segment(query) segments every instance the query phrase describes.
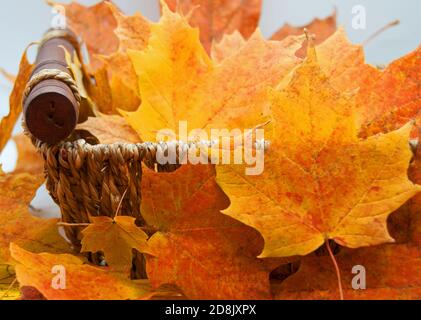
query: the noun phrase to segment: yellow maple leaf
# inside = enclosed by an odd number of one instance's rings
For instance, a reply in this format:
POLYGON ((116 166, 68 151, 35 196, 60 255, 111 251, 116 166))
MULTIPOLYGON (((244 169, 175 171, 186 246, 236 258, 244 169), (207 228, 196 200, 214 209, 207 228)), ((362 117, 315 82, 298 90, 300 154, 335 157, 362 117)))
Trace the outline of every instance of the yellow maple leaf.
POLYGON ((107 262, 111 267, 116 268, 129 269, 132 265, 132 249, 136 249, 140 252, 146 252, 146 244, 148 237, 146 233, 135 224, 135 217, 119 216, 114 219, 104 216, 102 217, 91 217, 92 224, 83 230, 82 247, 82 252, 90 252, 95 253, 100 251, 104 252, 105 258, 107 262))
POLYGON ((147 49, 142 51, 128 50, 138 77, 142 103, 137 112, 121 112, 130 124, 139 134, 143 141, 157 141, 157 132, 164 129, 170 129, 177 134, 180 121, 186 121, 190 130, 203 128, 207 133, 211 129, 250 129, 265 122, 262 116, 265 109, 265 91, 267 86, 276 84, 300 61, 294 54, 302 46, 303 37, 291 37, 281 42, 265 41, 258 30, 237 53, 219 64, 212 61, 201 44, 199 38, 199 31, 191 27, 186 18, 172 12, 164 5, 162 18, 159 23, 151 25, 151 34, 147 49))
POLYGON ((44 253, 38 254, 32 253, 23 249, 17 245, 12 243, 10 246, 10 250, 13 257, 17 262, 16 269, 16 276, 21 286, 36 288, 46 299, 53 300, 122 300, 135 299, 152 296, 149 283, 145 281, 133 281, 129 279, 123 274, 113 271, 108 268, 104 268, 93 266, 88 264, 82 259, 76 256, 68 254, 52 254, 44 253), (56 276, 62 276, 55 282, 54 275, 51 270, 57 270, 56 276), (58 284, 61 288, 57 289, 58 284))
POLYGON ((409 145, 409 138, 412 125, 408 124, 399 130, 362 140, 358 138, 358 128, 356 119, 354 98, 334 90, 320 69, 315 53, 311 48, 308 60, 297 68, 290 83, 280 92, 273 90, 269 93, 273 114, 273 133, 271 146, 265 157, 265 170, 261 176, 244 176, 243 165, 218 166, 217 180, 231 200, 231 206, 224 212, 261 232, 265 240, 265 248, 260 257, 305 255, 318 248, 328 239, 333 239, 339 244, 353 248, 393 241, 387 230, 386 220, 388 215, 421 190, 420 186, 414 185, 406 176, 412 154, 409 145))

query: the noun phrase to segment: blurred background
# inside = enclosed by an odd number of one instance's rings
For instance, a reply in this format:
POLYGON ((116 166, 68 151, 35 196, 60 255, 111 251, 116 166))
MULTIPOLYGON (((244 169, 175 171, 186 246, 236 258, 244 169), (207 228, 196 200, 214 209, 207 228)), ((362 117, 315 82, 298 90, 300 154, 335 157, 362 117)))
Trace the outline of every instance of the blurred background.
MULTIPOLYGON (((296 26, 301 26, 310 23, 315 17, 324 18, 330 15, 336 8, 338 16, 338 25, 344 26, 351 41, 355 43, 362 43, 382 27, 395 20, 400 20, 400 24, 382 33, 365 46, 367 62, 377 65, 384 65, 408 53, 421 44, 421 0, 273 0, 263 0, 263 13, 261 18, 260 27, 266 37, 270 36, 286 23, 296 26), (352 26, 352 21, 355 15, 351 10, 358 5, 364 6, 367 15, 366 29, 355 30, 352 26)), ((13 74, 17 74, 19 61, 24 50, 30 42, 39 40, 50 25, 53 15, 50 7, 42 0, 1 0, 0 5, 0 67, 13 74)), ((114 1, 127 15, 139 11, 152 21, 159 21, 159 7, 158 0, 116 0, 114 1)), ((11 141, 0 156, 0 162, 6 172, 13 171, 17 157, 15 144, 11 141)), ((0 75, 0 118, 8 114, 8 99, 12 86, 0 75)), ((42 189, 33 203, 35 207, 48 210, 52 213, 57 212, 42 189)), ((100 1, 92 0, 79 0, 78 2, 87 5, 91 5, 100 1)), ((21 132, 20 123, 15 127, 15 133, 21 132)), ((34 57, 36 50, 31 50, 30 56, 34 57)))

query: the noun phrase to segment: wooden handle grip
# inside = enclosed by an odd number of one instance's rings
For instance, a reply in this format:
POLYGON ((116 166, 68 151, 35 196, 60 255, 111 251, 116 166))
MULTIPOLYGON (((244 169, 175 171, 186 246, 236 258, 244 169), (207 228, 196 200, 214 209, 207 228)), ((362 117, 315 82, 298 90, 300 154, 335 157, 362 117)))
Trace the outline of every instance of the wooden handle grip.
MULTIPOLYGON (((40 81, 32 88, 23 103, 24 120, 28 130, 33 136, 42 141, 51 144, 57 144, 70 136, 77 124, 79 116, 79 103, 75 96, 74 92, 69 85, 62 81, 52 77, 40 81)), ((32 76, 38 75, 44 71, 52 70, 61 71, 71 75, 67 65, 64 52, 63 47, 72 54, 78 53, 76 36, 70 30, 51 30, 45 34, 45 39, 39 47, 34 70, 32 76)))

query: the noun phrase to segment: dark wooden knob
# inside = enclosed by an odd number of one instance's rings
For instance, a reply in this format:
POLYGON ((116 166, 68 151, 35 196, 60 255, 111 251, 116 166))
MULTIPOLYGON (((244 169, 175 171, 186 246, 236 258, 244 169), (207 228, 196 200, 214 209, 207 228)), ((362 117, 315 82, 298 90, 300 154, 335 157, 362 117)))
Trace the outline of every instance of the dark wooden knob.
MULTIPOLYGON (((33 136, 42 141, 51 144, 57 144, 70 136, 78 123, 79 113, 79 104, 70 86, 65 82, 52 77, 41 81, 32 88, 29 94, 25 99, 23 108, 24 114, 24 119, 27 129, 33 136)), ((36 65, 32 75, 33 76, 47 70, 58 70, 71 75, 67 65, 64 52, 63 47, 72 54, 77 54, 78 51, 76 38, 71 31, 63 30, 52 30, 46 34, 46 40, 41 44, 37 54, 36 65)))

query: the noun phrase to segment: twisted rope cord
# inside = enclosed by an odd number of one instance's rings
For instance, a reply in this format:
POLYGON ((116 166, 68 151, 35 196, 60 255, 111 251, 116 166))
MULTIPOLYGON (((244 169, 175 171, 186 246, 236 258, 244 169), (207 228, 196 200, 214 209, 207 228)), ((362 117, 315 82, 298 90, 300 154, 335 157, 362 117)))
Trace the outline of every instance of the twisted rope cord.
MULTIPOLYGON (((64 142, 54 146, 47 144, 36 139, 29 134, 35 147, 43 154, 46 155, 53 150, 59 150, 78 154, 78 159, 76 167, 80 167, 89 155, 95 159, 110 160, 117 165, 123 165, 128 161, 139 161, 148 164, 157 164, 157 153, 165 154, 171 150, 175 150, 178 157, 180 152, 184 152, 197 149, 204 145, 210 147, 213 143, 208 141, 194 142, 183 142, 179 141, 169 142, 160 142, 154 143, 150 142, 138 143, 120 143, 91 145, 83 139, 71 142, 64 142)), ((264 141, 260 142, 256 142, 255 147, 267 151, 270 147, 270 141, 264 141)))
POLYGON ((67 73, 58 69, 44 69, 32 76, 25 88, 24 93, 24 101, 28 97, 32 90, 40 83, 45 80, 57 80, 62 82, 66 84, 71 90, 74 95, 76 100, 79 105, 82 99, 77 85, 75 81, 70 74, 67 73))

